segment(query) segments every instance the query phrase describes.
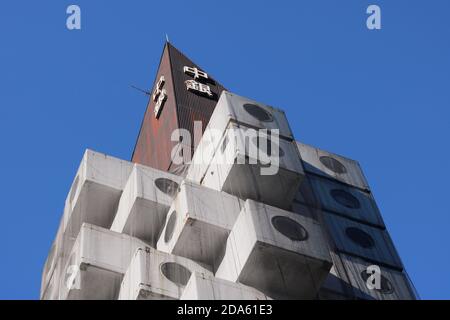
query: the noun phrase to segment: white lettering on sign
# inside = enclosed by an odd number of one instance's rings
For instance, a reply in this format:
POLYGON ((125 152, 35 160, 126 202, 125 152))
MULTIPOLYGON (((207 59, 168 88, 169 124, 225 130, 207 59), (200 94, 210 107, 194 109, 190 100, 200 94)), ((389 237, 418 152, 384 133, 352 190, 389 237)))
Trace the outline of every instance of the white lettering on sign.
POLYGON ((164 104, 167 99, 167 93, 165 89, 162 89, 160 93, 157 101, 155 105, 154 113, 156 118, 158 119, 162 110, 162 108, 164 104))
POLYGON ((152 100, 156 102, 158 98, 162 91, 163 85, 164 87, 165 80, 164 76, 161 76, 154 90, 152 98, 154 99, 152 100))
POLYGON ((187 89, 188 90, 195 91, 203 94, 207 94, 209 96, 213 96, 213 95, 209 86, 198 82, 194 80, 189 80, 185 81, 185 82, 187 89))
POLYGON ((208 79, 208 75, 207 73, 202 71, 195 67, 191 67, 185 66, 184 69, 184 73, 185 73, 194 77, 194 79, 198 79, 202 78, 204 79, 208 79))
POLYGON ((167 99, 167 93, 165 89, 163 89, 165 82, 165 80, 164 76, 161 76, 154 90, 152 97, 153 101, 156 102, 154 112, 156 118, 158 119, 162 110, 164 104, 167 99))

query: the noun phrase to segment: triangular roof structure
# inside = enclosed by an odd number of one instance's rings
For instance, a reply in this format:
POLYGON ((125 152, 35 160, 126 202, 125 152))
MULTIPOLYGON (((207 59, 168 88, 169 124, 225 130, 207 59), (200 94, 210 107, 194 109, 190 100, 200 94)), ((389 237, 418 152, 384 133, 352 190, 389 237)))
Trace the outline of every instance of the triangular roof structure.
MULTIPOLYGON (((180 166, 173 163, 171 159, 171 151, 178 143, 171 141, 172 133, 177 129, 187 129, 192 138, 189 144, 192 154, 194 150, 194 121, 201 121, 203 131, 209 121, 221 93, 225 88, 208 74, 206 79, 204 70, 188 58, 170 43, 166 41, 161 58, 159 68, 156 75, 152 91, 143 120, 132 157, 132 161, 164 171, 180 172, 180 166)), ((186 155, 187 162, 190 156, 186 155)))

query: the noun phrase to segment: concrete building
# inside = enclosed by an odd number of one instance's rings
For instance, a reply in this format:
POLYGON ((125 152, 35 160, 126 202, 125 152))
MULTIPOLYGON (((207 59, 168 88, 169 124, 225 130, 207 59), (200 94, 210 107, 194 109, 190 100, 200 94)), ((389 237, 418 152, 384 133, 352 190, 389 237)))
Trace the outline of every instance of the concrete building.
POLYGON ((127 161, 89 150, 85 152, 66 200, 62 219, 42 273, 41 299, 114 299, 129 300, 180 299, 222 299, 255 300, 280 299, 416 299, 417 295, 391 239, 362 170, 356 161, 296 141, 285 114, 282 110, 230 93, 215 79, 170 44, 166 43, 131 160, 127 161))

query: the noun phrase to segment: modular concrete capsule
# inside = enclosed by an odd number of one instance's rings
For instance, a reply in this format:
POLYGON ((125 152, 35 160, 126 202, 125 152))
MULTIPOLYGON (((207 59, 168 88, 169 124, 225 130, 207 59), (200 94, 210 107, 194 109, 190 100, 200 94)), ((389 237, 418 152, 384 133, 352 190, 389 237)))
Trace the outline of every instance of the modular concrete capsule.
POLYGON ((66 201, 63 218, 64 250, 70 251, 83 223, 87 223, 106 228, 110 228, 116 212, 120 197, 133 167, 132 163, 90 150, 86 150, 66 201))
POLYGON ((370 190, 369 185, 364 175, 358 162, 329 152, 300 142, 296 142, 299 151, 302 159, 305 171, 328 178, 337 180, 352 186, 365 190, 370 190))
POLYGON ((361 257, 374 262, 390 266, 397 269, 402 270, 403 266, 399 256, 389 235, 385 230, 360 223, 329 213, 324 213, 324 219, 328 229, 331 238, 338 251, 361 257))
POLYGON ((158 250, 185 257, 211 266, 215 268, 219 259, 229 233, 239 214, 243 201, 232 195, 204 187, 188 181, 183 181, 180 187, 180 190, 173 203, 169 211, 163 231, 158 241, 157 246, 158 250))
POLYGON ((272 107, 238 95, 225 91, 223 91, 208 124, 208 127, 223 132, 229 125, 232 122, 259 129, 278 130, 278 134, 290 140, 294 138, 284 111, 272 107))
POLYGON ((158 251, 151 248, 139 248, 136 252, 124 277, 122 282, 119 296, 119 300, 171 300, 180 298, 192 274, 197 273, 203 275, 212 276, 211 272, 199 264, 191 260, 158 251))
POLYGON ((233 194, 243 199, 252 199, 282 208, 289 209, 304 176, 303 170, 295 144, 291 141, 272 136, 268 137, 251 128, 231 124, 220 142, 220 146, 215 153, 202 182, 207 187, 233 194))
POLYGON ((135 165, 120 199, 117 212, 111 227, 112 231, 123 233, 133 236, 145 241, 155 248, 169 208, 178 191, 182 178, 178 176, 141 165, 135 165))
POLYGON ((226 253, 216 273, 216 277, 235 282, 239 282, 257 289, 269 296, 276 299, 310 299, 314 297, 328 273, 332 265, 328 247, 320 225, 312 219, 290 212, 250 200, 247 200, 231 232, 227 242, 226 253))
POLYGON ((308 175, 308 179, 311 184, 312 189, 318 201, 317 204, 322 209, 342 215, 358 221, 383 228, 384 228, 384 223, 377 205, 371 193, 345 185, 341 183, 316 176, 308 175))
POLYGON ((413 288, 405 272, 378 265, 353 256, 342 254, 340 257, 342 261, 346 276, 344 280, 352 288, 354 296, 359 299, 394 300, 415 300, 416 298, 413 288), (374 275, 374 271, 373 266, 378 267, 380 272, 378 286, 375 279, 379 275, 374 275))
POLYGON ((196 272, 193 272, 189 281, 181 297, 181 300, 271 300, 269 297, 255 289, 245 285, 217 278, 213 276, 196 272))
POLYGON ((126 271, 135 251, 140 247, 146 247, 145 243, 137 239, 124 234, 117 233, 100 227, 88 224, 83 224, 72 251, 71 255, 61 273, 60 290, 60 300, 110 300, 117 299, 123 275, 126 271))

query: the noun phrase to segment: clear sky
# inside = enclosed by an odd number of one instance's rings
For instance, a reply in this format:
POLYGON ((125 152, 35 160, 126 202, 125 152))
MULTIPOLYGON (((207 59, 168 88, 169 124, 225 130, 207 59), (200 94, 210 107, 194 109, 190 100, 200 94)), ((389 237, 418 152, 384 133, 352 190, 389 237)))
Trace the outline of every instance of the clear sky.
POLYGON ((450 298, 450 149, 450 0, 383 0, 233 1, 189 1, 62 1, 2 0, 0 6, 0 125, 2 182, 0 186, 1 203, 0 262, 0 298, 37 299, 39 295, 41 271, 62 214, 64 202, 85 148, 89 148, 126 159, 130 159, 147 101, 145 96, 130 88, 131 84, 146 88, 152 85, 167 32, 172 43, 232 91, 284 109, 298 140, 356 159, 361 162, 391 235, 412 279, 422 298, 450 298), (82 31, 66 30, 66 7, 73 2, 82 9, 82 31), (378 4, 382 11, 382 30, 369 31, 366 26, 366 9, 369 4, 378 4))

